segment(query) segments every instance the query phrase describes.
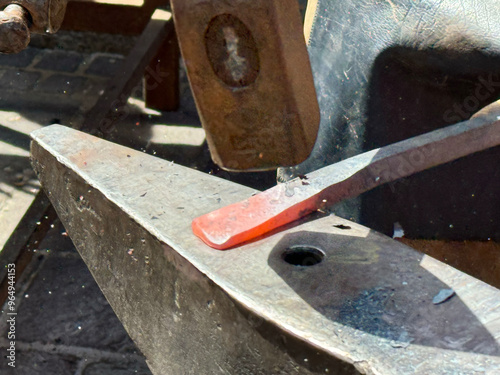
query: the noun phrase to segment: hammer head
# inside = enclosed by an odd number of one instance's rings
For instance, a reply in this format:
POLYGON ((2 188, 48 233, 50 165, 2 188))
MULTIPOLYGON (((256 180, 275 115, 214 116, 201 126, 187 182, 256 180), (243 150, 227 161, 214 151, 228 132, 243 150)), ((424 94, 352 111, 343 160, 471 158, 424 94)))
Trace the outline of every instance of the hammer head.
POLYGON ((318 130, 320 117, 309 59, 302 30, 300 11, 296 0, 171 0, 177 33, 188 76, 213 160, 224 169, 235 171, 268 170, 279 167, 299 164, 308 157, 314 145, 318 130))

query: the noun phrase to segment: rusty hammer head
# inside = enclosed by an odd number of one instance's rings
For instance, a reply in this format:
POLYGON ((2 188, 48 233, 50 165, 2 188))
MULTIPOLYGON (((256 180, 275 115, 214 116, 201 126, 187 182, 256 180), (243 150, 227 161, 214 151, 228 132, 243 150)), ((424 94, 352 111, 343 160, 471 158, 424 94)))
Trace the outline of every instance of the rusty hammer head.
POLYGON ((177 33, 188 76, 213 160, 224 169, 236 171, 263 170, 298 164, 308 157, 315 143, 319 124, 319 111, 308 54, 304 39, 299 8, 296 0, 232 0, 171 0, 177 33))

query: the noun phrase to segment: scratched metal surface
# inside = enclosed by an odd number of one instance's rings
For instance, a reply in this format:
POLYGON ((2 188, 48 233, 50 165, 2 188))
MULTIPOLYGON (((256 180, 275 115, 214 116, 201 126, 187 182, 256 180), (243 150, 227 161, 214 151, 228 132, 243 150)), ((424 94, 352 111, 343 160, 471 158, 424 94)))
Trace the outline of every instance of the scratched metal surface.
POLYGON ((480 372, 492 374, 500 372, 500 291, 367 228, 334 216, 309 221, 230 251, 217 251, 206 246, 191 233, 192 218, 250 196, 253 190, 57 125, 33 132, 32 154, 35 169, 78 249, 124 326, 145 355, 153 373, 215 373, 248 374, 333 373, 404 374, 465 374, 480 372), (285 262, 281 256, 286 249, 300 245, 321 249, 325 255, 321 263, 308 267, 298 267, 285 262), (453 289, 457 295, 442 304, 434 305, 432 300, 442 289, 453 289))

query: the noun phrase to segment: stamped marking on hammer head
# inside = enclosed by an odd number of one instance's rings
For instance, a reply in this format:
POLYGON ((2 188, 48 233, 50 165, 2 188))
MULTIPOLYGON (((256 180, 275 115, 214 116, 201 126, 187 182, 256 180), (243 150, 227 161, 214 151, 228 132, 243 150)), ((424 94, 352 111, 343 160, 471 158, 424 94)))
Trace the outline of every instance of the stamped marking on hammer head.
POLYGON ((297 1, 267 0, 171 0, 177 34, 191 87, 213 160, 222 168, 236 171, 267 170, 299 164, 308 157, 315 143, 319 125, 319 111, 309 58, 304 38, 300 12, 297 1))
POLYGON ((253 83, 257 78, 260 66, 258 51, 255 41, 249 29, 245 26, 243 22, 236 17, 229 14, 223 14, 213 18, 209 24, 205 36, 207 54, 214 73, 226 84, 232 87, 244 87, 253 83))

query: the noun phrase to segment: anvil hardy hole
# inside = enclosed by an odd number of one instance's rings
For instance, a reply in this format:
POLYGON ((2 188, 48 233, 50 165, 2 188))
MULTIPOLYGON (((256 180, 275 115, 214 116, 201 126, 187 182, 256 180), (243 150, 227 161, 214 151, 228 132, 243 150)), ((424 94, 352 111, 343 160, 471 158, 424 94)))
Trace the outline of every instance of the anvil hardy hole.
POLYGON ((283 252, 282 257, 284 261, 290 264, 297 266, 301 266, 306 267, 315 265, 321 263, 325 255, 324 252, 314 247, 306 245, 296 245, 288 248, 283 252))

